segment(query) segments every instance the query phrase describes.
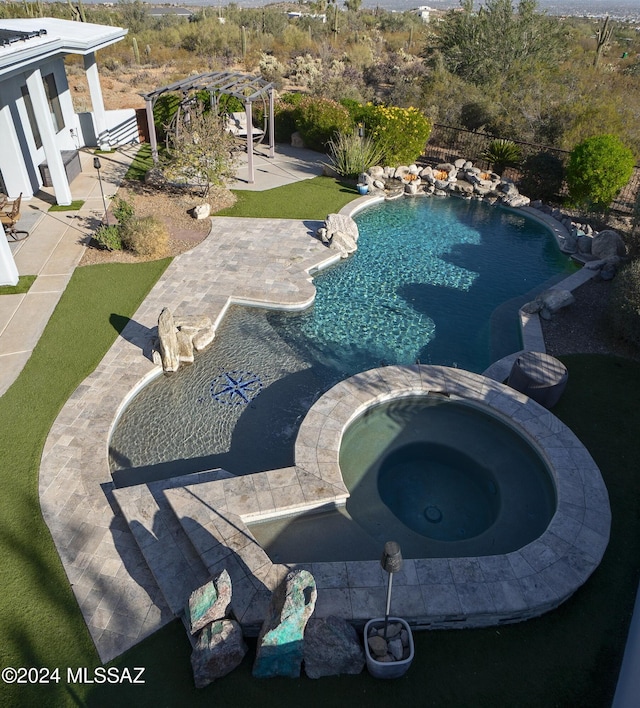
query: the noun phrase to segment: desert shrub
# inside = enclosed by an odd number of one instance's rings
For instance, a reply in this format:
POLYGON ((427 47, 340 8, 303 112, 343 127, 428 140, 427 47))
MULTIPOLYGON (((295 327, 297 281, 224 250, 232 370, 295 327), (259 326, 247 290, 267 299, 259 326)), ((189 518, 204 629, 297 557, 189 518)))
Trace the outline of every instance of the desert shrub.
POLYGON ((137 255, 147 258, 160 258, 166 256, 168 250, 169 234, 166 226, 161 220, 154 216, 145 216, 147 217, 134 218, 128 222, 125 227, 120 228, 123 246, 137 255))
POLYGON ((123 246, 120 229, 117 225, 105 225, 100 226, 94 234, 92 239, 102 248, 109 251, 122 250, 123 246))
POLYGON ((493 171, 501 175, 506 168, 518 165, 521 159, 521 153, 520 149, 513 141, 506 139, 496 139, 491 141, 486 149, 482 152, 481 157, 489 162, 492 166, 493 171))
POLYGON ((367 137, 360 137, 357 132, 339 133, 327 143, 330 166, 340 175, 351 178, 366 170, 371 166, 379 164, 382 158, 382 150, 373 140, 367 137))
POLYGON ((619 337, 640 347, 640 259, 636 259, 622 268, 613 280, 608 308, 608 319, 613 332, 619 337))
POLYGON ((300 102, 295 112, 296 125, 307 147, 320 151, 324 151, 326 145, 337 133, 346 132, 352 127, 350 116, 346 108, 333 100, 316 97, 305 97, 300 102))
POLYGON ((367 103, 363 117, 366 133, 381 150, 384 163, 390 165, 410 164, 416 161, 423 153, 431 132, 431 123, 419 110, 413 107, 405 108, 394 106, 373 106, 367 103))
POLYGON ((561 159, 548 152, 541 152, 527 157, 522 164, 522 176, 519 183, 520 191, 533 199, 538 199, 549 202, 557 199, 562 188, 564 177, 564 165, 561 159))
POLYGON ((111 210, 118 222, 120 226, 125 227, 134 217, 134 205, 117 195, 112 199, 111 210))
POLYGON ((606 209, 611 203, 616 195, 629 180, 633 172, 635 161, 632 151, 624 145, 620 139, 613 135, 602 135, 588 138, 580 143, 572 150, 567 167, 567 180, 570 198, 573 203, 600 210, 606 209))

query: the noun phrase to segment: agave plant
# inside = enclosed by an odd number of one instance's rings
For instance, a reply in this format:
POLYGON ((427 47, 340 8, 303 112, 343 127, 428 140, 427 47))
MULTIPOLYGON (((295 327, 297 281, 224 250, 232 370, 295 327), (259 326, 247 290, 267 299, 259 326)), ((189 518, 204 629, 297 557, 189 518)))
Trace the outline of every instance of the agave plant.
POLYGON ((351 133, 339 133, 327 143, 329 166, 340 175, 346 177, 355 177, 372 166, 380 163, 383 153, 382 148, 366 136, 360 137, 356 131, 351 133))
POLYGON ((486 150, 482 153, 481 157, 486 160, 492 165, 493 171, 499 174, 503 173, 506 167, 518 165, 521 159, 521 154, 520 149, 513 141, 506 139, 494 139, 488 146, 486 150))

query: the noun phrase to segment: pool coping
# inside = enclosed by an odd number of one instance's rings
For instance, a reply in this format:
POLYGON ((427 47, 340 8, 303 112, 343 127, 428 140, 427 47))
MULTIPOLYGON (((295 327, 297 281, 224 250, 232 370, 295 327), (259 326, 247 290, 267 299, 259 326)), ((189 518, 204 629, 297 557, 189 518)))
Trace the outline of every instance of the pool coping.
POLYGON ((349 495, 342 479, 338 460, 341 437, 352 421, 373 405, 399 398, 438 394, 472 403, 504 421, 531 442, 546 461, 557 491, 557 509, 544 534, 519 550, 504 554, 467 558, 406 558, 401 572, 395 575, 392 611, 415 628, 485 627, 525 620, 552 610, 572 595, 598 567, 608 543, 611 519, 607 490, 595 462, 574 434, 549 411, 517 391, 481 375, 441 366, 415 365, 384 367, 363 372, 341 382, 320 397, 305 416, 295 442, 295 467, 167 490, 167 496, 174 511, 192 524, 200 537, 204 528, 224 554, 208 569, 213 573, 228 568, 234 585, 233 612, 248 633, 257 630, 267 610, 269 594, 291 568, 305 568, 315 576, 318 588, 316 616, 337 615, 359 626, 383 611, 387 579, 378 561, 358 561, 273 564, 246 524, 343 504, 349 495), (273 482, 280 477, 282 495, 277 494, 273 482))
MULTIPOLYGON (((99 364, 68 399, 53 424, 43 448, 39 479, 39 493, 41 510, 101 661, 107 662, 144 639, 175 617, 151 574, 115 499, 108 461, 110 432, 125 404, 145 382, 163 372, 152 360, 150 348, 160 310, 165 307, 184 315, 208 314, 217 326, 232 303, 252 304, 279 309, 305 309, 313 300, 315 293, 311 274, 337 261, 339 257, 312 235, 321 222, 303 222, 295 220, 213 217, 211 235, 194 249, 174 259, 99 364)), ((292 503, 302 488, 297 479, 311 474, 302 468, 292 468, 268 476, 269 489, 259 490, 262 499, 291 487, 292 503)), ((316 580, 338 604, 345 601, 343 590, 331 594, 331 578, 323 579, 316 574, 316 580)), ((382 605, 376 592, 372 597, 377 617, 382 605)), ((352 204, 372 201, 367 197, 352 204)))

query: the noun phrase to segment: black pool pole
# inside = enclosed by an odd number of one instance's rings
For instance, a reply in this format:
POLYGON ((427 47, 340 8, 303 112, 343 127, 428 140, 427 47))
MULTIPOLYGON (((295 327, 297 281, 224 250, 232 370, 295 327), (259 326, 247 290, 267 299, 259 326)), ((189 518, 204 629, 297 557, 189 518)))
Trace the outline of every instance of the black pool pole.
POLYGON ((387 640, 387 634, 391 600, 392 581, 393 573, 401 570, 403 560, 399 543, 391 541, 385 544, 381 562, 382 567, 389 575, 388 582, 384 628, 383 639, 387 640))

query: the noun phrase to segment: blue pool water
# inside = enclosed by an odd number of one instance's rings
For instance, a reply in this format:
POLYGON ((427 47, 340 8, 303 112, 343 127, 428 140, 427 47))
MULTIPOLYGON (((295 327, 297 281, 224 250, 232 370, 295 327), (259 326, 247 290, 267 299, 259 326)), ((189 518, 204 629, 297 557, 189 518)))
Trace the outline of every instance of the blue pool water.
POLYGON ((110 444, 112 474, 117 484, 125 485, 219 466, 239 475, 293 464, 293 446, 300 421, 317 397, 343 378, 379 365, 416 362, 450 365, 481 373, 494 359, 520 348, 517 307, 531 298, 537 290, 562 277, 571 267, 546 228, 517 214, 476 201, 427 198, 400 200, 371 207, 356 216, 361 234, 357 253, 316 277, 317 297, 313 306, 301 314, 235 307, 227 314, 211 347, 175 375, 154 380, 135 397, 116 426, 110 444))
POLYGON ((544 226, 513 213, 478 202, 453 199, 405 199, 374 205, 355 217, 362 235, 356 255, 316 279, 317 295, 315 307, 294 319, 282 317, 280 324, 294 340, 304 340, 331 365, 338 365, 354 372, 385 363, 432 363, 452 365, 479 373, 498 357, 520 348, 516 310, 531 290, 571 267, 544 226))

